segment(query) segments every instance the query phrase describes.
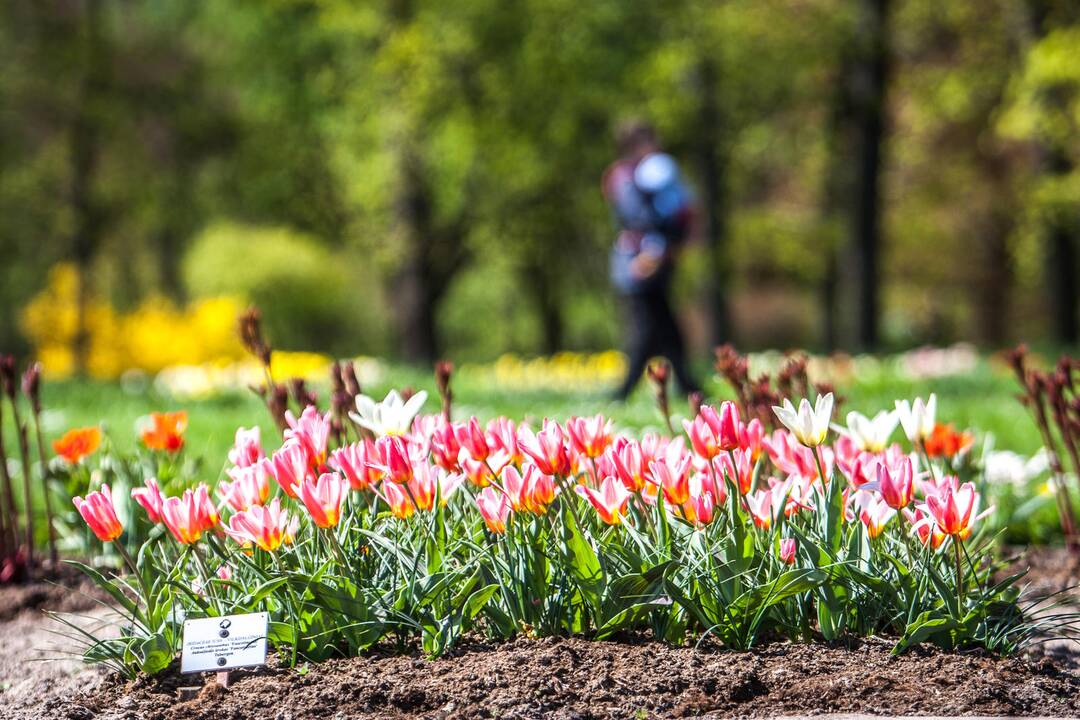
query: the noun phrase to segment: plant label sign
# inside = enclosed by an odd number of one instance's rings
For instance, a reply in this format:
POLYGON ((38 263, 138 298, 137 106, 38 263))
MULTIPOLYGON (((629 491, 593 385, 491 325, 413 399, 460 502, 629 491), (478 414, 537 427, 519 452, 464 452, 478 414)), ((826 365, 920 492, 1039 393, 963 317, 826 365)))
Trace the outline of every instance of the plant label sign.
POLYGON ((211 671, 222 671, 265 664, 267 651, 268 613, 256 613, 185 620, 184 626, 181 665, 181 673, 189 673, 211 671))

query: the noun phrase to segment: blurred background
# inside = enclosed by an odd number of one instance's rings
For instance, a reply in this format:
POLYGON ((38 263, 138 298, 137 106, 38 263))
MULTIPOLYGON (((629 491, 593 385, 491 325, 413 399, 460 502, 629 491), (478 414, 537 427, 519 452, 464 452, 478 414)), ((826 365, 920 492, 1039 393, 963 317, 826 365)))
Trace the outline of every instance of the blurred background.
POLYGON ((614 232, 598 183, 613 155, 612 128, 628 115, 649 118, 686 172, 704 213, 704 230, 679 267, 677 307, 697 356, 724 340, 745 349, 803 347, 819 351, 885 351, 966 341, 992 349, 1021 339, 1058 347, 1077 343, 1080 205, 1080 4, 1070 0, 758 0, 639 2, 620 0, 385 0, 5 0, 0 18, 0 349, 40 357, 53 377, 83 372, 98 378, 243 357, 234 335, 236 313, 251 302, 260 306, 275 347, 423 363, 444 355, 460 362, 618 348, 623 335, 606 263, 614 232))

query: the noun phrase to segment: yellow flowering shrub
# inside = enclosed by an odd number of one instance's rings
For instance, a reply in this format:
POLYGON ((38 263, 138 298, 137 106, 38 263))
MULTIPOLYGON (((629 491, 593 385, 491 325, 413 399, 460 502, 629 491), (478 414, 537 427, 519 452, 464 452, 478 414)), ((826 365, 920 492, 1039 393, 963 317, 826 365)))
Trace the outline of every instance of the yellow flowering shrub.
MULTIPOLYGON (((244 358, 244 351, 236 335, 236 318, 244 306, 239 299, 225 296, 199 300, 182 309, 164 297, 154 296, 146 299, 131 313, 120 313, 99 298, 91 298, 86 307, 87 352, 86 371, 94 378, 113 379, 130 368, 155 373, 172 365, 234 362, 244 358)), ((63 263, 50 270, 48 284, 22 309, 21 328, 49 376, 56 378, 70 375, 75 369, 75 346, 78 329, 78 272, 72 264, 63 263)))

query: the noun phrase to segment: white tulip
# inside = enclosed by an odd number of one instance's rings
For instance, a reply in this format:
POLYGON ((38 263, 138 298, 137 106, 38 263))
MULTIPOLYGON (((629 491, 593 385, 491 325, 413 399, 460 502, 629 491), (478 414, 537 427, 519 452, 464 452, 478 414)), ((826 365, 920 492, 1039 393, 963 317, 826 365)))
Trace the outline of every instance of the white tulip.
POLYGON ((851 438, 855 445, 861 450, 869 452, 880 452, 884 450, 899 421, 899 414, 895 411, 880 411, 871 419, 858 412, 850 412, 847 416, 847 429, 839 429, 851 438))
POLYGON ((913 444, 924 440, 932 435, 935 426, 936 404, 936 395, 932 393, 925 405, 922 398, 917 398, 910 405, 907 400, 896 400, 896 410, 899 415, 900 422, 908 438, 913 444))
POLYGON ((427 393, 423 391, 416 392, 406 403, 396 390, 391 390, 382 402, 376 402, 371 398, 362 394, 356 398, 357 412, 348 414, 358 425, 372 431, 376 436, 408 434, 414 420, 427 398, 427 393))
POLYGON ((813 408, 805 398, 801 400, 798 411, 789 399, 784 399, 783 406, 773 406, 773 410, 778 418, 796 437, 805 446, 814 447, 823 443, 828 433, 834 402, 834 398, 832 392, 823 396, 819 395, 813 408))

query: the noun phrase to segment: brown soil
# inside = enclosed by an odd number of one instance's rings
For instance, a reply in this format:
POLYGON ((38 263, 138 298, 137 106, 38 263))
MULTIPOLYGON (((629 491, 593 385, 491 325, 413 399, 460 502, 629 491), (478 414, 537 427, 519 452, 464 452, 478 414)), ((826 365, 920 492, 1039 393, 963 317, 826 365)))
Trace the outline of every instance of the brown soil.
POLYGON ((7 622, 25 611, 46 609, 61 612, 81 612, 99 605, 98 601, 107 597, 83 573, 73 566, 61 563, 56 570, 47 573, 37 572, 34 578, 27 582, 8 585, 0 585, 0 622, 7 622))
MULTIPOLYGON (((377 654, 311 665, 304 674, 272 663, 259 671, 234 673, 232 687, 222 690, 209 675, 181 676, 174 667, 160 676, 131 682, 72 661, 27 664, 31 660, 58 656, 48 648, 47 619, 35 608, 60 606, 77 612, 93 602, 48 586, 0 589, 0 593, 0 703, 0 718, 92 720, 179 719, 234 720, 255 717, 294 720, 327 717, 356 718, 472 718, 756 717, 831 713, 1080 716, 1080 664, 1076 646, 1058 645, 1028 657, 1002 660, 981 653, 950 654, 922 647, 896 659, 889 655, 889 642, 873 640, 846 647, 774 643, 750 652, 728 652, 711 646, 696 650, 640 641, 608 642, 556 638, 495 644, 472 640, 447 657, 432 662, 416 655, 377 654), (179 701, 180 687, 197 686, 193 699, 179 701)), ((1043 550, 1027 554, 1032 588, 1046 593, 1076 584, 1077 570, 1063 551, 1043 550)), ((100 622, 104 614, 98 609, 81 615, 83 622, 100 622)))
POLYGON ((71 698, 54 697, 35 713, 15 716, 90 719, 140 718, 230 720, 262 716, 303 720, 322 717, 393 718, 418 716, 448 718, 580 718, 720 716, 759 717, 792 714, 855 712, 880 714, 991 715, 1043 715, 1074 716, 1080 713, 1080 674, 1046 660, 998 660, 981 654, 959 655, 920 649, 896 659, 888 655, 889 644, 874 640, 850 648, 777 643, 746 653, 668 647, 654 643, 616 643, 556 638, 494 645, 475 644, 435 662, 411 656, 375 656, 327 662, 310 668, 305 675, 276 666, 251 673, 237 672, 227 691, 212 680, 169 673, 160 678, 126 683, 115 680, 94 692, 71 698), (192 700, 177 702, 180 686, 205 683, 192 700))

